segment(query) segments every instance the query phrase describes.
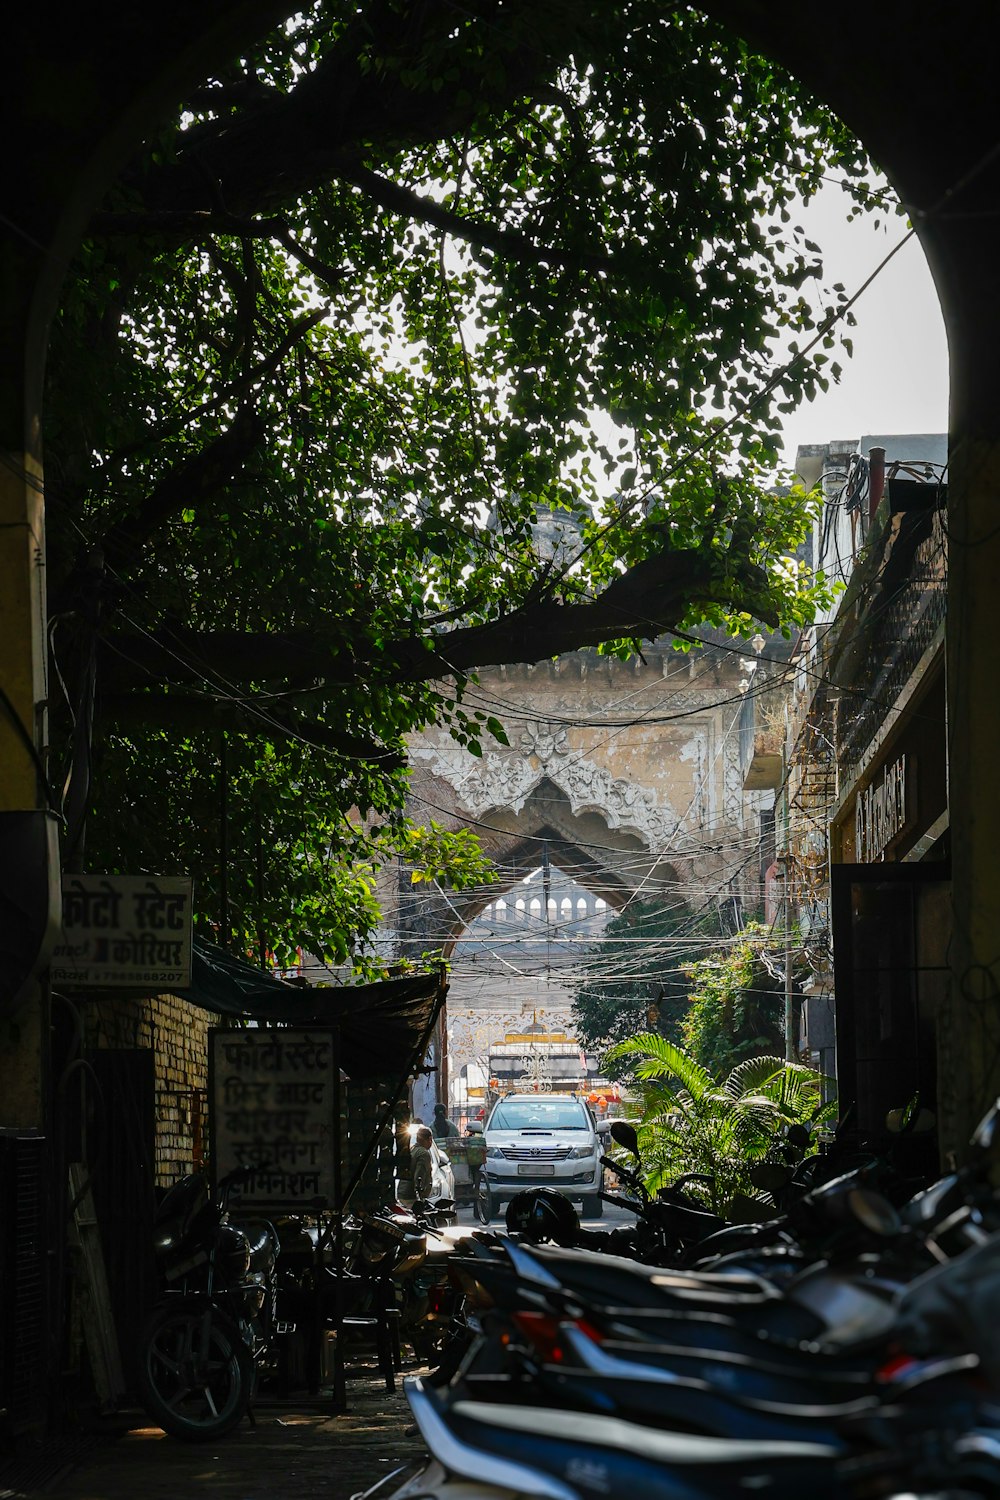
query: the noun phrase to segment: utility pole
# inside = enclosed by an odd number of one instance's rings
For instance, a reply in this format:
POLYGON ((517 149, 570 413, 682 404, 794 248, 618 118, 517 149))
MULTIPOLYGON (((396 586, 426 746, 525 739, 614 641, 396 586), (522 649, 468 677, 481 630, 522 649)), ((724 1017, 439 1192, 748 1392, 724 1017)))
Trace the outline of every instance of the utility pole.
POLYGON ((792 862, 790 853, 787 851, 782 857, 783 863, 784 949, 784 1006, 785 1062, 795 1062, 794 1013, 792 990, 791 899, 791 874, 792 862))
POLYGON ((777 856, 783 867, 784 986, 784 1012, 785 1062, 795 1062, 794 1013, 792 994, 791 928, 791 873, 792 869, 789 780, 790 772, 789 739, 789 714, 787 700, 784 707, 784 734, 782 746, 783 853, 777 856))

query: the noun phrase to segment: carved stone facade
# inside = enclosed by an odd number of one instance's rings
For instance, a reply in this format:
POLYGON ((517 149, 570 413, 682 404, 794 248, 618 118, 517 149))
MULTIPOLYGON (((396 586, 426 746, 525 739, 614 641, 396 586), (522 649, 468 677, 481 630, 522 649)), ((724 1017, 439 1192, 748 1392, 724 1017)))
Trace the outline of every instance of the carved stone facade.
POLYGON ((619 909, 634 896, 704 909, 738 902, 749 911, 761 901, 751 852, 759 833, 758 802, 773 802, 773 793, 744 795, 739 752, 739 717, 751 659, 723 640, 688 655, 660 642, 631 662, 582 651, 539 666, 484 669, 466 691, 463 707, 500 720, 510 744, 504 746, 483 731, 482 756, 474 756, 438 725, 410 739, 412 816, 475 829, 497 867, 499 883, 460 894, 411 886, 406 872, 383 879, 384 909, 400 952, 414 955, 443 946, 455 962, 449 997, 449 1075, 473 1058, 487 1036, 497 1037, 533 1008, 566 1027, 579 946, 569 957, 561 950, 541 965, 502 927, 485 934, 479 914, 513 891, 545 861, 619 909))
POLYGON ((660 643, 632 663, 581 651, 541 666, 485 669, 467 692, 464 706, 496 717, 504 726, 510 745, 503 746, 485 736, 481 758, 456 743, 441 725, 412 738, 414 814, 424 799, 435 804, 425 787, 448 788, 446 810, 459 822, 486 823, 488 832, 524 835, 543 821, 538 790, 547 786, 564 799, 578 846, 608 847, 600 834, 613 834, 612 847, 647 852, 651 868, 658 863, 696 865, 743 841, 745 821, 737 721, 746 674, 743 656, 725 645, 685 654, 660 643))

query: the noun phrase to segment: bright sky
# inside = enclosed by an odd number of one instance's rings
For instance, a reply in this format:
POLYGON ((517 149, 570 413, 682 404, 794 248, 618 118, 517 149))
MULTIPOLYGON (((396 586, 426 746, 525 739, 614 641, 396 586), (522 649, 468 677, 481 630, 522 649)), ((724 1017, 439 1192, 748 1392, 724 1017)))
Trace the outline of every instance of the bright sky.
MULTIPOLYGON (((931 433, 947 431, 948 362, 944 327, 936 294, 919 242, 914 237, 894 258, 855 306, 854 358, 839 360, 845 368, 840 384, 785 418, 785 463, 791 467, 798 444, 857 438, 870 433, 931 433)), ((904 219, 881 216, 877 231, 868 217, 846 224, 845 201, 840 190, 831 186, 797 220, 823 249, 827 284, 841 280, 850 295, 863 283, 887 253, 907 233, 904 219)))

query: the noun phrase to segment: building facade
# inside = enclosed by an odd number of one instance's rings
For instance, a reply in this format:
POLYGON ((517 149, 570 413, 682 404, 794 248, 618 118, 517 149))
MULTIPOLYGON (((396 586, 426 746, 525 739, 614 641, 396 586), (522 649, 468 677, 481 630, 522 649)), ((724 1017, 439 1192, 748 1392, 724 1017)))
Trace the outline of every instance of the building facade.
MULTIPOLYGON (((815 564, 844 587, 832 610, 798 640, 788 671, 773 674, 771 723, 779 711, 785 724, 779 765, 773 767, 777 821, 776 896, 794 921, 796 949, 808 962, 798 1041, 800 1053, 828 1074, 835 1071, 839 1097, 865 1133, 881 1130, 886 1114, 916 1094, 931 1111, 938 1107, 938 1015, 946 993, 950 890, 945 663, 945 606, 947 586, 946 439, 925 435, 876 437, 799 450, 798 467, 805 483, 820 486, 824 503, 813 537, 815 564)), ((761 735, 756 731, 746 774, 763 765, 761 735)))

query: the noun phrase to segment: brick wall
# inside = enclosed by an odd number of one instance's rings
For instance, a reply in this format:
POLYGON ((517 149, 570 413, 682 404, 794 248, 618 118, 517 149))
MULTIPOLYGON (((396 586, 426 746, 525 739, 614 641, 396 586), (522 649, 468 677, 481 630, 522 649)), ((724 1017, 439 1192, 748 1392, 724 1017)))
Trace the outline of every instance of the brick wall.
POLYGON ((85 1037, 87 1049, 151 1049, 154 1054, 155 1171, 157 1186, 167 1186, 198 1165, 206 1148, 207 1108, 207 1033, 216 1018, 176 996, 165 995, 147 999, 103 998, 86 1003, 85 1037))
MULTIPOLYGON (((221 1024, 219 1019, 177 997, 167 995, 146 999, 102 998, 86 1002, 85 1043, 88 1050, 152 1050, 154 1055, 155 1185, 165 1187, 208 1160, 207 1048, 209 1027, 221 1024)), ((350 1081, 345 1090, 343 1173, 345 1188, 369 1142, 397 1079, 350 1081)), ((393 1137, 391 1129, 384 1130, 351 1207, 373 1211, 393 1199, 393 1137)))

